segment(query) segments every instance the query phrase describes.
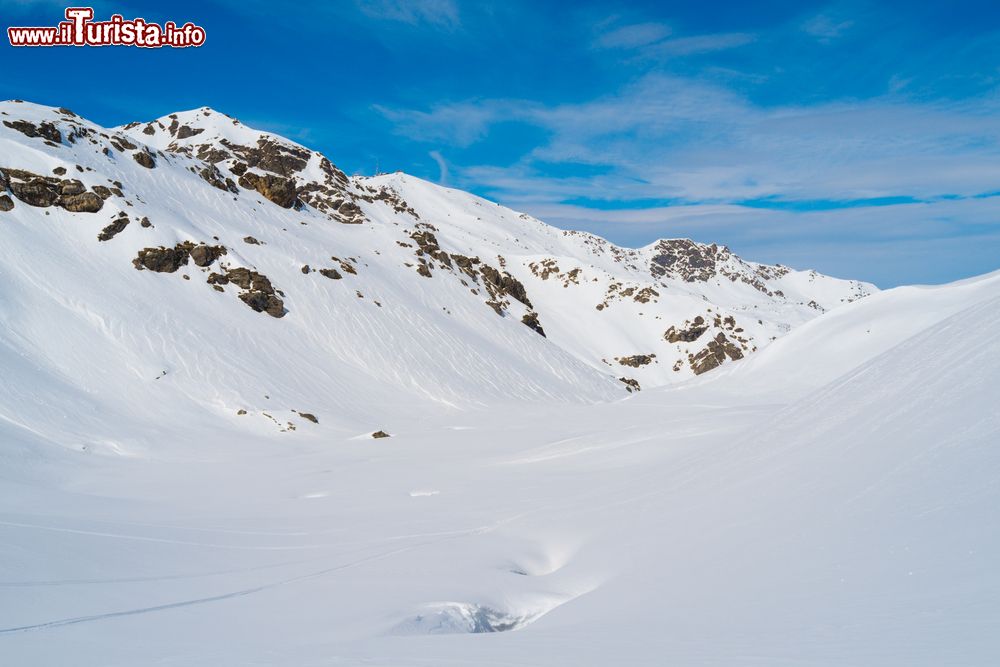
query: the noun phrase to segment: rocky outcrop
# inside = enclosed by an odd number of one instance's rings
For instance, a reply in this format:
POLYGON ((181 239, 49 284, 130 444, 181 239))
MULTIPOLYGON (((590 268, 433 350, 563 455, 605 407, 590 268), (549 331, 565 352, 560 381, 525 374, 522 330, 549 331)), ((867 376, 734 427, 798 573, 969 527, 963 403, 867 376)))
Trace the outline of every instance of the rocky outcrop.
POLYGON ((235 194, 239 192, 235 182, 231 178, 225 177, 222 174, 214 165, 208 165, 199 171, 199 176, 208 183, 218 189, 235 194))
POLYGON ((653 363, 656 357, 655 353, 647 355, 634 355, 626 357, 616 357, 615 361, 621 365, 636 368, 653 363))
POLYGON ((255 168, 274 173, 286 178, 289 178, 306 168, 312 153, 306 149, 275 141, 261 136, 258 140, 256 147, 238 145, 223 139, 221 143, 250 168, 255 168))
POLYGON ((121 211, 112 221, 111 223, 104 228, 98 236, 98 241, 109 241, 126 228, 131 220, 127 213, 121 211))
POLYGON ((720 366, 728 358, 734 361, 743 358, 743 353, 740 347, 728 339, 725 333, 719 332, 715 339, 709 342, 705 348, 696 354, 689 356, 689 362, 695 375, 699 375, 720 366))
POLYGON ((542 326, 539 321, 538 314, 533 311, 526 314, 522 317, 522 323, 524 324, 542 336, 547 337, 542 326))
POLYGON ((67 211, 75 212, 94 213, 102 209, 104 200, 96 194, 92 192, 83 192, 78 194, 62 196, 56 203, 67 211))
POLYGON ((252 172, 245 172, 239 179, 239 185, 245 188, 254 190, 270 201, 286 209, 300 206, 297 199, 295 183, 290 179, 270 174, 259 174, 252 172))
POLYGON ((219 245, 213 246, 202 244, 192 246, 188 246, 188 251, 192 261, 199 267, 209 267, 220 257, 228 253, 227 249, 223 246, 219 245))
POLYGON ((660 240, 656 247, 657 254, 651 260, 650 270, 653 276, 658 278, 666 276, 679 278, 687 282, 704 282, 716 275, 720 254, 729 254, 728 249, 720 249, 716 244, 708 245, 699 244, 687 239, 660 240))
POLYGON ((484 279, 487 287, 495 297, 500 296, 510 296, 523 304, 529 308, 534 308, 528 297, 524 285, 518 280, 506 272, 502 272, 486 264, 482 264, 480 272, 484 279))
POLYGON ((0 212, 6 212, 12 210, 14 207, 14 203, 10 196, 4 194, 0 196, 0 212))
POLYGON ((140 165, 148 169, 152 169, 156 167, 156 162, 154 157, 147 149, 133 153, 133 159, 140 165))
POLYGON ((672 326, 664 332, 664 339, 668 342, 672 343, 687 342, 694 342, 709 328, 702 316, 696 316, 693 321, 689 321, 685 320, 684 326, 680 328, 672 326))
POLYGON ((227 254, 227 249, 223 246, 211 246, 189 242, 177 243, 173 248, 160 247, 156 248, 146 248, 139 251, 137 257, 132 261, 135 268, 139 270, 145 269, 157 272, 173 273, 183 266, 187 265, 190 258, 198 267, 208 267, 221 256, 227 254))
POLYGON ((426 255, 436 260, 446 267, 451 267, 452 263, 451 256, 440 248, 436 235, 428 228, 413 231, 410 236, 416 244, 418 249, 415 253, 419 258, 426 255))
POLYGON ((10 121, 4 120, 3 123, 6 127, 13 129, 24 134, 30 138, 41 138, 56 144, 62 143, 62 136, 60 132, 53 123, 45 121, 37 125, 25 120, 18 120, 10 121))
POLYGON ((176 129, 176 139, 181 140, 196 136, 204 132, 204 128, 192 128, 186 125, 183 125, 176 129))
POLYGON ((638 381, 632 378, 620 377, 619 380, 621 382, 625 385, 626 389, 629 393, 636 392, 642 390, 638 381))
POLYGON ((239 298, 252 309, 257 312, 263 312, 275 318, 282 318, 285 314, 283 301, 275 295, 259 291, 250 291, 239 294, 239 298))
POLYGON ((94 193, 88 192, 81 181, 74 179, 62 179, 52 176, 43 176, 25 170, 0 168, 3 181, 16 198, 29 205, 39 207, 59 206, 68 211, 93 213, 99 211, 103 206, 103 199, 94 193))
POLYGON ((371 437, 375 439, 387 438, 392 437, 388 433, 382 430, 372 433, 371 437))
POLYGON ((174 273, 182 266, 187 265, 189 258, 188 249, 179 246, 172 248, 161 247, 155 248, 146 248, 139 251, 132 263, 137 270, 148 270, 163 273, 174 273))
POLYGON ((238 296, 241 300, 254 310, 258 312, 264 312, 276 318, 282 318, 286 313, 282 299, 278 296, 269 279, 259 272, 244 268, 234 268, 226 271, 225 278, 245 291, 238 296))

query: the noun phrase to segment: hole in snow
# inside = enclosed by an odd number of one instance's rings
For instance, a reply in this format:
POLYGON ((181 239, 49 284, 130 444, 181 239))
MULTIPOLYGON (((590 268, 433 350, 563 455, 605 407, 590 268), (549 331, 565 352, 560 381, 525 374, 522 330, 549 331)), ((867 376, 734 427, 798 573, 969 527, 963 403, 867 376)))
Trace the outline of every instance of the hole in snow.
POLYGON ((521 614, 508 613, 493 608, 470 603, 450 602, 428 604, 422 611, 410 619, 397 626, 397 634, 457 634, 502 632, 515 630, 526 625, 544 613, 540 612, 521 614))

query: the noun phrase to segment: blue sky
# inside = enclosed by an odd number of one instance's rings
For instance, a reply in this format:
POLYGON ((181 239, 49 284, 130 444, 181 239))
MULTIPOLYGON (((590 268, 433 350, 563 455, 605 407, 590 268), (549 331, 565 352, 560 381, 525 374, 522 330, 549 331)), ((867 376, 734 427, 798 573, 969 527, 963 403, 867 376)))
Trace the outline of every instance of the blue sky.
MULTIPOLYGON (((399 170, 481 194, 560 226, 591 230, 623 245, 643 245, 661 237, 683 236, 727 245, 748 258, 874 281, 882 287, 915 282, 943 282, 1000 268, 1000 11, 995 2, 586 2, 403 0, 277 3, 253 0, 168 3, 96 2, 97 19, 115 12, 152 21, 193 21, 207 29, 206 46, 185 50, 0 48, 0 96, 68 107, 102 124, 113 125, 207 105, 320 150, 349 173, 399 170)), ((7 25, 55 25, 65 6, 50 0, 1 0, 3 22, 7 25)))

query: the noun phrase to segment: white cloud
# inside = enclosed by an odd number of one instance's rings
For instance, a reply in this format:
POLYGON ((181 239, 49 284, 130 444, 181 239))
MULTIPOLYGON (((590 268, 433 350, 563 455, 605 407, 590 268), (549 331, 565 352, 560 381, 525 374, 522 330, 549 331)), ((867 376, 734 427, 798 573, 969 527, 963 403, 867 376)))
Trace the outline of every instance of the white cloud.
POLYGON ((460 19, 458 7, 453 0, 356 0, 357 6, 365 15, 375 19, 395 21, 413 25, 428 25, 445 29, 454 29, 460 27, 460 19))
MULTIPOLYGON (((949 104, 917 104, 890 97, 851 104, 827 104, 804 107, 762 108, 726 88, 692 80, 651 75, 616 94, 577 104, 547 105, 517 100, 488 100, 442 105, 427 111, 382 110, 400 133, 412 138, 466 146, 486 138, 493 123, 513 120, 543 129, 549 138, 523 156, 520 165, 503 173, 525 172, 522 185, 534 191, 565 191, 566 182, 545 180, 532 166, 540 162, 573 163, 606 167, 607 174, 573 181, 577 197, 603 196, 616 199, 671 198, 694 202, 727 201, 760 197, 843 199, 894 196, 971 195, 995 189, 1000 181, 1000 106, 992 99, 949 104)), ((491 170, 465 171, 485 178, 491 170)))
POLYGON ((595 46, 607 49, 631 49, 640 47, 660 41, 670 34, 671 30, 666 24, 648 22, 626 25, 613 29, 599 36, 595 41, 595 46))
POLYGON ((749 33, 718 33, 716 34, 699 35, 666 40, 650 46, 644 53, 648 57, 663 57, 692 55, 726 50, 739 47, 755 41, 756 36, 749 33))
POLYGON ((447 163, 439 151, 434 150, 429 152, 428 154, 436 163, 439 169, 439 176, 438 183, 441 185, 447 185, 449 178, 449 172, 447 163))
MULTIPOLYGON (((822 257, 825 246, 842 248, 839 263, 810 262, 818 269, 890 282, 889 266, 904 260, 893 254, 892 243, 899 242, 914 266, 943 261, 956 276, 996 268, 986 260, 1000 250, 1000 197, 978 197, 1000 189, 1000 100, 995 96, 948 103, 920 103, 891 95, 866 101, 768 108, 722 86, 691 79, 650 75, 616 93, 575 104, 546 105, 531 101, 485 100, 442 105, 427 111, 387 111, 400 133, 458 147, 488 139, 492 123, 519 122, 543 131, 544 138, 512 165, 450 163, 451 180, 561 226, 593 230, 630 243, 647 243, 657 236, 690 235, 702 240, 730 243, 754 257, 785 262, 774 249, 781 246, 803 257, 822 257), (810 202, 826 211, 751 209, 740 202, 769 199, 784 202, 810 202), (875 198, 913 198, 924 203, 835 209, 836 204, 875 198), (932 257, 934 239, 977 259, 966 272, 961 270, 961 253, 944 259, 932 257), (861 257, 872 257, 873 247, 884 254, 878 269, 861 265, 861 257), (551 177, 553 163, 570 176, 551 177), (955 237, 980 239, 963 246, 955 237), (659 206, 660 200, 679 205, 659 206)), ((907 275, 898 264, 898 281, 907 275)))
POLYGON ((806 21, 802 26, 804 32, 818 38, 821 42, 828 43, 844 35, 856 23, 851 19, 847 19, 832 13, 821 13, 806 21))

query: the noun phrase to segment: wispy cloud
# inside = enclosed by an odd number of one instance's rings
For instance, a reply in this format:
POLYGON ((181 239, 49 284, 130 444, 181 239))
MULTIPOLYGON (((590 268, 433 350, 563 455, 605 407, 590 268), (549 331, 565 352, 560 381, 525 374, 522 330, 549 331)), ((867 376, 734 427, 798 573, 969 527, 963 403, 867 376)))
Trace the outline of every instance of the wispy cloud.
MULTIPOLYGON (((615 199, 671 198, 698 203, 768 197, 833 200, 899 196, 923 197, 946 194, 968 196, 994 189, 1000 178, 1000 106, 995 99, 946 104, 917 104, 890 97, 853 104, 834 103, 797 107, 762 108, 729 89, 696 80, 650 75, 616 94, 577 104, 543 105, 533 101, 487 100, 441 105, 427 111, 382 109, 401 135, 463 147, 487 139, 493 123, 516 121, 543 129, 548 139, 529 150, 508 173, 524 172, 527 181, 538 177, 537 185, 518 183, 532 192, 565 184, 551 182, 532 166, 538 162, 605 165, 612 174, 585 178, 577 183, 575 196, 592 198, 595 190, 615 199), (609 190, 611 177, 621 181, 609 190), (601 188, 589 185, 599 178, 601 188)), ((476 171, 480 178, 491 172, 476 171)))
POLYGON ((451 164, 451 178, 464 187, 470 187, 557 224, 607 231, 638 241, 697 228, 703 240, 752 239, 746 245, 774 242, 781 233, 803 245, 824 235, 831 243, 839 233, 852 235, 859 247, 868 241, 881 243, 894 235, 916 245, 913 235, 946 238, 962 226, 979 226, 1000 244, 1000 197, 990 196, 1000 184, 1000 101, 993 97, 950 103, 920 103, 893 96, 852 103, 828 103, 805 106, 764 107, 727 88, 700 80, 651 74, 615 93, 580 103, 548 105, 523 100, 480 100, 441 105, 427 111, 383 110, 399 132, 460 148, 489 140, 493 124, 519 122, 542 130, 544 138, 513 164, 451 164), (554 177, 552 165, 563 165, 554 177))
POLYGON ((447 142, 453 146, 465 147, 482 139, 488 134, 490 126, 504 118, 521 118, 528 108, 536 105, 526 102, 498 100, 478 101, 436 105, 429 110, 397 109, 379 105, 373 106, 374 110, 393 123, 395 132, 418 141, 447 142))
POLYGON ((677 36, 669 25, 659 22, 643 22, 614 26, 616 19, 612 18, 601 24, 602 32, 593 40, 592 47, 602 50, 616 50, 628 52, 633 57, 649 60, 660 60, 664 58, 685 56, 727 50, 748 44, 756 40, 755 34, 741 32, 700 34, 681 36, 677 36))
POLYGON ((661 23, 647 22, 621 26, 610 30, 602 34, 595 40, 594 45, 599 48, 610 49, 632 49, 648 45, 662 40, 672 33, 670 27, 661 23))
POLYGON ((434 150, 427 153, 436 163, 439 169, 439 174, 438 183, 441 185, 447 185, 449 178, 449 169, 446 161, 439 151, 434 150))
POLYGON ((806 33, 817 38, 820 42, 827 43, 841 37, 855 25, 854 19, 847 17, 844 13, 837 10, 830 10, 818 14, 805 21, 802 25, 802 30, 806 33))
POLYGON ((427 25, 439 28, 452 30, 460 27, 460 17, 458 7, 454 0, 356 0, 356 4, 362 13, 371 18, 400 22, 411 25, 427 25))
POLYGON ((654 56, 658 57, 683 56, 722 51, 746 45, 756 40, 756 36, 750 33, 719 33, 713 34, 699 35, 665 40, 649 46, 643 53, 648 57, 654 56))

